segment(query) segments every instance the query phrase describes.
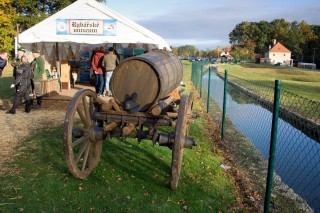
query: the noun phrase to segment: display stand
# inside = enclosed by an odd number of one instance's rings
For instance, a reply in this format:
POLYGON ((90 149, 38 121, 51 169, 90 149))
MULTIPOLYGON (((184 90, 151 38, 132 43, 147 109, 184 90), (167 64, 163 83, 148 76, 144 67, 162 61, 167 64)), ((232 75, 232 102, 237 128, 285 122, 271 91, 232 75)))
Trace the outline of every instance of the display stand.
POLYGON ((67 60, 62 60, 61 63, 61 75, 60 79, 62 87, 62 89, 69 89, 71 88, 70 79, 70 65, 69 65, 67 60))
POLYGON ((41 81, 42 85, 42 92, 43 96, 47 97, 57 95, 59 94, 60 87, 59 83, 59 79, 55 78, 50 78, 52 79, 43 80, 41 81))

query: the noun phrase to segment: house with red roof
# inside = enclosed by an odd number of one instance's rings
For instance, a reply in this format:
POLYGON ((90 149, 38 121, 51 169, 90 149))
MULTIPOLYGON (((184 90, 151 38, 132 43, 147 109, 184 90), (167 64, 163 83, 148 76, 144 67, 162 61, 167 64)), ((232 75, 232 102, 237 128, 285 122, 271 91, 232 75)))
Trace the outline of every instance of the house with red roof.
POLYGON ((272 48, 270 45, 269 50, 266 54, 265 52, 265 58, 263 59, 269 59, 267 60, 271 63, 269 64, 275 64, 279 63, 290 66, 292 65, 291 52, 290 50, 289 50, 279 42, 276 43, 276 40, 274 40, 274 45, 272 48))

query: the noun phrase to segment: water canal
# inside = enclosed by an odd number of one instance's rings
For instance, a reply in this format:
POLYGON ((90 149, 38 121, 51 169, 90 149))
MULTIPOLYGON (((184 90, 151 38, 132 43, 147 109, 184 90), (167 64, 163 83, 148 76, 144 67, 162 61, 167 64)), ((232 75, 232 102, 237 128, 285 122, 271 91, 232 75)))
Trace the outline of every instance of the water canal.
MULTIPOLYGON (((312 139, 299 130, 295 128, 289 123, 279 118, 275 163, 275 171, 282 181, 308 202, 309 206, 313 208, 315 212, 320 212, 320 143, 312 139)), ((257 149, 261 152, 265 159, 268 159, 272 120, 272 113, 244 94, 234 89, 229 84, 227 98, 227 115, 233 123, 246 137, 250 139, 257 149)), ((213 72, 211 76, 210 95, 219 106, 222 111, 224 81, 213 72)), ((207 89, 208 76, 207 72, 203 77, 203 87, 207 89)))

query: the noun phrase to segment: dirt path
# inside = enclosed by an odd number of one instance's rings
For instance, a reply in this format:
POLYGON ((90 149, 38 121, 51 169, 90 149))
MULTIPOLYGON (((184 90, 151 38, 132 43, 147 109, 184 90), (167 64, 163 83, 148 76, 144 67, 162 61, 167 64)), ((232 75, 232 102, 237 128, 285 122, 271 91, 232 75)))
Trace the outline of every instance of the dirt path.
POLYGON ((42 109, 37 110, 33 110, 29 113, 24 113, 24 106, 21 105, 17 110, 16 115, 5 114, 9 106, 1 106, 0 115, 0 175, 10 170, 6 166, 8 161, 16 154, 15 149, 18 145, 30 135, 43 128, 53 128, 59 125, 63 125, 65 115, 66 111, 69 101, 49 100, 44 100, 42 109))

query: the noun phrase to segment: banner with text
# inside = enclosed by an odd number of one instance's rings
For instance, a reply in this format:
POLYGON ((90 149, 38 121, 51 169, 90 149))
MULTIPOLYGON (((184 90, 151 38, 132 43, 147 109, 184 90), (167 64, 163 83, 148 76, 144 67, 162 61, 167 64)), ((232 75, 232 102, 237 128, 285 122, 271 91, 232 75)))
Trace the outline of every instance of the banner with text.
POLYGON ((87 35, 108 36, 116 36, 117 34, 117 20, 113 19, 108 20, 104 20, 88 19, 89 20, 81 19, 57 19, 56 22, 56 34, 59 35, 87 35))

